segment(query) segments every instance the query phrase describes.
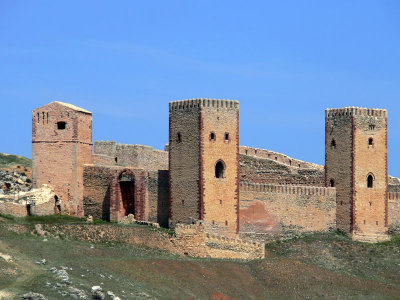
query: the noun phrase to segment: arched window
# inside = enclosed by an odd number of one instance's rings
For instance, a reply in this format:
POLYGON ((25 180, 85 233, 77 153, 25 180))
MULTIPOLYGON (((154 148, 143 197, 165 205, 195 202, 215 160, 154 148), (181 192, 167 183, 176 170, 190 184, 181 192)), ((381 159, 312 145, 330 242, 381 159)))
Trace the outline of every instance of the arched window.
POLYGON ((335 183, 334 179, 331 179, 330 182, 330 187, 335 187, 335 183))
POLYGON ((177 142, 180 143, 182 142, 182 139, 181 134, 182 133, 178 132, 177 137, 177 142))
POLYGON ((216 163, 215 168, 215 177, 218 178, 224 178, 225 176, 225 163, 221 160, 220 160, 216 163))
POLYGON ((374 141, 372 137, 368 139, 368 143, 369 147, 373 147, 374 143, 374 141))
POLYGON ((211 132, 210 135, 210 141, 215 141, 216 140, 216 136, 214 132, 211 132))
POLYGON ((229 135, 229 133, 225 133, 225 141, 229 142, 228 141, 230 140, 229 135))
POLYGON ((372 174, 369 174, 367 180, 367 187, 369 188, 373 188, 374 184, 374 178, 372 174))
POLYGON ((336 143, 335 139, 332 139, 331 144, 331 149, 335 149, 336 147, 336 143))

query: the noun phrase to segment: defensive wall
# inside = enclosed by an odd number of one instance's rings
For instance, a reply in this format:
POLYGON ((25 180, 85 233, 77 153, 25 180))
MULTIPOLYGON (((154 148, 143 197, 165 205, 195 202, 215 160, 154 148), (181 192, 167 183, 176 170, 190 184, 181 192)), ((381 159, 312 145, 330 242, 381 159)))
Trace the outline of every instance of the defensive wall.
POLYGON ((272 185, 242 182, 240 185, 240 230, 241 236, 264 239, 266 234, 273 238, 291 234, 296 234, 304 232, 319 231, 324 231, 336 228, 336 192, 335 188, 314 187, 306 186, 284 185, 272 185))
POLYGON ((94 160, 95 164, 104 165, 110 165, 134 167, 152 170, 168 170, 168 152, 155 149, 149 146, 139 145, 134 145, 117 143, 114 141, 96 141, 94 145, 94 160))
POLYGON ((322 166, 315 168, 301 168, 292 166, 278 162, 272 159, 250 155, 240 154, 239 164, 240 168, 239 174, 241 182, 250 182, 266 184, 287 184, 300 185, 325 186, 325 180, 323 168, 322 166))

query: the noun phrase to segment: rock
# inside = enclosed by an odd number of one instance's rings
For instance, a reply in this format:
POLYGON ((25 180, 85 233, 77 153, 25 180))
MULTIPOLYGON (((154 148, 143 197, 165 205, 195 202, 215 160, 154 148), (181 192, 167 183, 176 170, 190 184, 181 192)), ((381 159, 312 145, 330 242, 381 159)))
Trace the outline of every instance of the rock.
POLYGON ((86 222, 89 223, 93 223, 93 219, 92 215, 89 215, 87 218, 86 222))
POLYGON ((103 292, 102 293, 102 288, 99 286, 93 286, 92 289, 92 298, 96 300, 104 300, 105 298, 105 296, 103 292))
POLYGON ((0 191, 0 195, 4 195, 4 192, 1 188, 0 191))
POLYGON ((31 300, 47 300, 47 298, 43 295, 38 293, 30 292, 28 293, 27 293, 23 295, 21 295, 21 298, 31 300))
POLYGON ((69 281, 69 274, 64 270, 59 270, 55 273, 57 273, 57 277, 61 280, 65 282, 65 281, 69 281))

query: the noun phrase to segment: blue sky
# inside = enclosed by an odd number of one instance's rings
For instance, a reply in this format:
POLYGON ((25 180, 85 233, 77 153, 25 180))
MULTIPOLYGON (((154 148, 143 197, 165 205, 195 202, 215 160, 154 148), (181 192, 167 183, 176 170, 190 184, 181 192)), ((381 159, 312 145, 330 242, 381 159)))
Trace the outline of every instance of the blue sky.
POLYGON ((322 164, 324 160, 324 108, 355 106, 389 109, 389 174, 400 176, 400 73, 400 1, 190 1, 30 1, 0 0, 0 90, 1 112, 0 126, 3 136, 0 140, 0 152, 31 156, 31 110, 55 100, 68 102, 93 111, 93 140, 114 140, 118 142, 150 145, 161 150, 168 139, 168 101, 202 97, 211 98, 236 99, 240 101, 240 144, 273 150, 300 159, 322 164))

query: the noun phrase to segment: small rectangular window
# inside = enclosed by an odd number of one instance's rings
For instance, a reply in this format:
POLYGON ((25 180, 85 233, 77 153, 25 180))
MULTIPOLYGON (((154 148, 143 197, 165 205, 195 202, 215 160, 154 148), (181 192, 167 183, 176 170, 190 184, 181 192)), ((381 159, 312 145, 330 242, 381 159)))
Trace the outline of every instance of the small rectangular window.
POLYGON ((57 122, 57 128, 58 130, 62 130, 66 129, 66 122, 57 122))

